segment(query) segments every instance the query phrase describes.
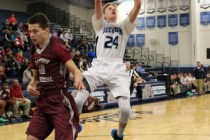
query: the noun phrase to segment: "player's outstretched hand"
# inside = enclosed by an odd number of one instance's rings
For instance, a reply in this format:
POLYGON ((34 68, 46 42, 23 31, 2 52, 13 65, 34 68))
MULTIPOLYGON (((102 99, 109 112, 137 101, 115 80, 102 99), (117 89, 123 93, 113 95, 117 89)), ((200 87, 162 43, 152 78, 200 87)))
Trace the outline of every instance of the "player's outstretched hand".
POLYGON ((82 81, 78 80, 79 81, 75 81, 74 84, 74 88, 78 90, 82 90, 86 89, 86 88, 83 83, 82 81))
POLYGON ((37 87, 30 84, 27 86, 27 91, 30 96, 39 96, 40 94, 40 93, 37 89, 37 87))

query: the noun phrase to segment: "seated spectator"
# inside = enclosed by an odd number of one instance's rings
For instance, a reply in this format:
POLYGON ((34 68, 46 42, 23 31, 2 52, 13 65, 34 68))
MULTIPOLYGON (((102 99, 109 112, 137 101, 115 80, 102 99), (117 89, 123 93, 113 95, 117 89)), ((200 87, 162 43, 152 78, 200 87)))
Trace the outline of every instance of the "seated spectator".
POLYGON ((134 67, 136 67, 134 69, 138 72, 145 72, 145 69, 140 66, 139 63, 136 63, 134 67))
POLYGON ((77 50, 73 58, 73 60, 77 67, 79 67, 79 61, 81 56, 80 51, 77 50))
POLYGON ((76 51, 76 49, 75 48, 71 48, 70 51, 72 58, 74 58, 76 51))
POLYGON ((0 82, 2 82, 2 83, 6 81, 6 75, 5 75, 3 66, 0 66, 0 82))
MULTIPOLYGON (((185 74, 181 74, 180 80, 182 87, 182 92, 190 92, 191 90, 191 82, 189 82, 187 77, 187 73, 183 73, 185 74)), ((186 94, 191 94, 189 93, 188 93, 186 94)))
POLYGON ((14 113, 18 112, 18 104, 16 100, 16 99, 11 97, 9 87, 7 82, 5 82, 2 84, 2 88, 0 92, 0 99, 5 101, 6 104, 5 109, 7 111, 11 111, 13 112, 13 116, 9 117, 10 122, 11 121, 16 118, 18 118, 20 117, 16 114, 14 113))
POLYGON ((11 22, 12 32, 16 32, 18 30, 18 26, 17 22, 12 22, 12 24, 11 22))
MULTIPOLYGON (((21 37, 21 35, 19 32, 18 35, 15 39, 14 42, 14 48, 23 50, 24 48, 24 42, 21 37)), ((17 52, 17 51, 16 50, 16 52, 17 52)), ((14 53, 15 53, 15 52, 14 51, 14 53)))
POLYGON ((9 20, 6 20, 5 24, 2 29, 3 37, 4 37, 3 40, 4 45, 7 45, 11 47, 11 40, 12 42, 11 38, 12 32, 12 27, 10 25, 9 20))
POLYGON ((69 47, 70 45, 71 47, 71 43, 73 39, 73 36, 70 29, 68 29, 65 35, 68 40, 69 47))
POLYGON ((83 59, 83 57, 80 57, 80 59, 78 63, 78 67, 81 72, 83 72, 87 70, 87 67, 86 60, 83 59))
POLYGON ((204 85, 204 89, 207 93, 208 92, 210 91, 210 74, 208 72, 206 76, 206 77, 204 81, 205 81, 204 85))
MULTIPOLYGON (((23 96, 23 94, 22 87, 20 85, 18 80, 16 79, 15 78, 12 82, 12 86, 11 84, 10 89, 11 97, 12 97, 16 99, 18 103, 18 107, 21 106, 25 107, 24 108, 23 113, 24 114, 20 117, 24 118, 29 119, 32 117, 28 115, 30 114, 29 113, 31 105, 31 101, 23 96)), ((18 112, 15 112, 15 114, 16 116, 18 112)))
POLYGON ((169 94, 174 96, 180 93, 179 84, 178 86, 177 77, 175 73, 173 76, 173 73, 170 77, 170 91, 171 93, 169 94))
POLYGON ((58 35, 55 29, 53 29, 52 32, 52 36, 58 37, 58 35))
POLYGON ((61 38, 63 42, 66 42, 64 44, 67 49, 71 48, 70 47, 69 42, 68 44, 68 39, 66 33, 67 35, 67 31, 63 31, 60 35, 59 37, 61 38))
POLYGON ((28 67, 25 71, 24 69, 22 81, 24 84, 27 84, 31 81, 32 77, 32 71, 31 73, 30 65, 28 65, 28 67))
POLYGON ((15 77, 16 75, 16 63, 15 63, 13 54, 12 50, 8 48, 6 55, 4 58, 5 66, 5 73, 7 76, 8 77, 15 77))
POLYGON ((10 24, 14 23, 12 22, 17 22, 14 12, 8 19, 10 24))
POLYGON ((96 111, 103 109, 103 106, 99 104, 100 101, 97 97, 89 96, 84 105, 83 104, 82 113, 86 113, 96 111))
POLYGON ((192 76, 192 73, 188 73, 187 80, 189 83, 190 81, 191 91, 191 92, 195 92, 196 91, 195 82, 195 77, 192 76))

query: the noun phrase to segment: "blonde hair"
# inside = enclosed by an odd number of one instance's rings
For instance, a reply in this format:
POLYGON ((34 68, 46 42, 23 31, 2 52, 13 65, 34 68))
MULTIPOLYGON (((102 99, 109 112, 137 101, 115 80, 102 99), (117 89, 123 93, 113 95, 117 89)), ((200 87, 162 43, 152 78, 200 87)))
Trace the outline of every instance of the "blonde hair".
POLYGON ((109 6, 111 5, 115 7, 116 9, 117 7, 117 5, 113 3, 106 3, 103 7, 103 15, 105 13, 105 9, 109 6))

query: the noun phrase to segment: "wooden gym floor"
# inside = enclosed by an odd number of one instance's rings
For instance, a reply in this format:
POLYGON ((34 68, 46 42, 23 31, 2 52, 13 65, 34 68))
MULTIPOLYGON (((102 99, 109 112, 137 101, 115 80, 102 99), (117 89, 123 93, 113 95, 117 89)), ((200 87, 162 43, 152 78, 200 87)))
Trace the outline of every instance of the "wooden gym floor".
MULTIPOLYGON (((210 140, 210 94, 207 95, 178 99, 145 104, 138 105, 132 107, 132 114, 128 125, 125 132, 125 136, 124 140, 210 140)), ((119 118, 118 109, 111 109, 109 110, 85 114, 82 114, 81 119, 82 124, 83 122, 83 131, 79 135, 78 140, 112 140, 110 133, 112 129, 117 127, 119 118)), ((0 140, 26 140, 25 131, 28 125, 28 122, 22 123, 10 125, 0 126, 0 140)), ((54 134, 52 133, 46 140, 54 140, 54 134)))

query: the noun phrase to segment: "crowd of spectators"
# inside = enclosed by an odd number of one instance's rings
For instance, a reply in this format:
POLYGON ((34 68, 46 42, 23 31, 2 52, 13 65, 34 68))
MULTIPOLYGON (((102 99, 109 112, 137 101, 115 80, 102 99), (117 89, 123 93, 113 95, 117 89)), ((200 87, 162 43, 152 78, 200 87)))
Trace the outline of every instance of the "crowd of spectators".
MULTIPOLYGON (((2 118, 3 112, 6 110, 4 109, 12 111, 12 116, 8 118, 12 120, 17 119, 17 107, 18 109, 20 104, 20 106, 25 106, 23 109, 23 117, 28 118, 31 104, 29 100, 25 98, 23 92, 30 81, 32 77, 32 73, 30 67, 30 48, 32 45, 32 43, 29 35, 27 18, 25 23, 19 23, 14 14, 13 14, 7 18, 3 24, 1 31, 2 40, 0 40, 0 84, 1 90, 0 97, 0 122, 5 122, 9 121, 5 118, 2 118), (7 99, 2 96, 8 95, 7 99)), ((70 29, 51 29, 51 34, 63 40, 64 46, 68 49, 71 54, 73 60, 77 66, 82 72, 86 70, 95 56, 95 50, 94 45, 89 42, 87 37, 83 36, 80 38, 73 37, 74 35, 72 34, 70 29)))
POLYGON ((192 73, 191 72, 187 73, 183 73, 173 74, 170 75, 170 83, 171 95, 175 96, 182 93, 183 94, 190 96, 193 96, 194 94, 198 95, 202 95, 206 93, 210 92, 210 67, 208 67, 207 71, 201 64, 200 66, 200 62, 198 60, 197 65, 192 73))

